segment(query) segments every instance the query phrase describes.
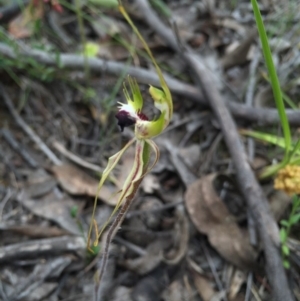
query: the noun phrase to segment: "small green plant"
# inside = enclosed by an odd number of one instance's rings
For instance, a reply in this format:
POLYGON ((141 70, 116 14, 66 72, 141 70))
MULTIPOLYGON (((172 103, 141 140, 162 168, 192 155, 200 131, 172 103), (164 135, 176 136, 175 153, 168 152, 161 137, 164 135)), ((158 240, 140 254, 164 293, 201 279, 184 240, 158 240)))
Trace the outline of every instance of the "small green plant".
MULTIPOLYGON (((286 113, 284 102, 281 89, 276 70, 273 60, 265 28, 259 8, 258 4, 256 0, 251 0, 257 27, 261 43, 265 61, 269 75, 269 79, 271 84, 276 105, 280 120, 281 127, 283 132, 284 140, 284 144, 283 142, 285 152, 282 161, 277 164, 266 167, 260 176, 262 178, 268 177, 273 175, 286 166, 291 163, 291 160, 296 152, 299 150, 300 145, 297 141, 293 149, 290 127, 286 113)), ((266 135, 262 135, 260 136, 266 138, 266 135)))
MULTIPOLYGON (((70 208, 70 215, 76 222, 79 230, 81 234, 85 241, 86 243, 87 241, 83 225, 79 217, 78 216, 78 207, 79 206, 75 205, 70 208)), ((89 262, 98 255, 98 254, 100 250, 100 245, 94 246, 96 245, 92 245, 91 247, 91 251, 87 250, 86 254, 86 258, 88 262, 89 262)))
POLYGON ((282 244, 281 249, 283 259, 283 263, 285 268, 288 269, 290 268, 290 264, 289 260, 290 250, 287 243, 288 238, 290 235, 291 230, 293 226, 299 223, 300 219, 300 200, 299 196, 295 195, 293 197, 292 204, 292 208, 290 213, 287 219, 285 219, 281 220, 280 224, 281 224, 280 234, 281 244, 282 244))
POLYGON ((289 215, 288 219, 281 221, 280 237, 281 241, 281 248, 284 268, 290 268, 290 264, 289 260, 290 250, 287 243, 288 237, 290 236, 291 228, 300 221, 300 199, 298 195, 300 192, 300 157, 299 152, 300 144, 300 140, 294 143, 292 141, 291 133, 289 123, 287 118, 283 96, 275 67, 273 61, 268 39, 260 11, 256 0, 251 0, 252 5, 261 43, 265 61, 269 75, 269 80, 271 84, 276 105, 279 116, 284 138, 277 137, 269 134, 251 131, 244 131, 244 134, 272 143, 284 148, 285 152, 282 161, 275 165, 267 167, 260 176, 263 178, 277 174, 274 185, 276 189, 281 189, 290 195, 294 195, 292 202, 292 209, 289 215))

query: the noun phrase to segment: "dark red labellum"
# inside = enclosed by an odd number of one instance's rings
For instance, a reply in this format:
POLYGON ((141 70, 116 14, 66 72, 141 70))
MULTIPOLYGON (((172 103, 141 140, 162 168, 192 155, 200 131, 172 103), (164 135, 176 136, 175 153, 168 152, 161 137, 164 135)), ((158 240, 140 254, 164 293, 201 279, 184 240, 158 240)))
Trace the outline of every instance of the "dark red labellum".
POLYGON ((124 129, 124 128, 135 124, 136 122, 136 120, 132 117, 130 116, 128 112, 124 111, 119 111, 115 116, 118 120, 118 127, 119 125, 122 133, 124 129))
POLYGON ((138 116, 141 120, 148 121, 149 120, 147 116, 143 113, 139 111, 138 112, 137 114, 138 116))

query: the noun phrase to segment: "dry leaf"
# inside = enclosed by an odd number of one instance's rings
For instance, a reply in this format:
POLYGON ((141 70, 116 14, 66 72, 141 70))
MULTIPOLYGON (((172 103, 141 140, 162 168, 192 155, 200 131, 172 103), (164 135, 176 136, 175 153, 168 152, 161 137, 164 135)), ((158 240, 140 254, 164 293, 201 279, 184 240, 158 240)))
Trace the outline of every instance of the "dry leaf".
MULTIPOLYGON (((71 217, 71 211, 74 206, 80 207, 80 203, 73 200, 67 197, 57 193, 54 189, 53 191, 42 198, 37 200, 36 199, 32 199, 27 195, 25 191, 21 192, 17 197, 17 200, 24 206, 38 216, 40 216, 56 223, 69 232, 76 235, 81 235, 77 223, 75 219, 71 217)), ((81 206, 83 204, 81 201, 81 206)))
MULTIPOLYGON (((75 195, 87 195, 95 198, 96 193, 98 189, 99 181, 95 179, 80 169, 73 165, 69 164, 64 164, 51 167, 51 170, 56 177, 60 185, 69 193, 75 195)), ((134 149, 132 148, 125 153, 122 158, 122 164, 119 165, 119 173, 117 178, 118 188, 112 185, 104 184, 101 189, 99 193, 98 197, 107 204, 113 206, 117 205, 118 198, 118 194, 117 192, 121 190, 123 184, 128 176, 133 165, 134 159, 134 149)))
POLYGON ((34 30, 34 22, 38 20, 39 19, 41 19, 44 13, 43 5, 42 1, 41 1, 37 3, 39 4, 32 7, 32 5, 28 5, 19 16, 12 20, 9 24, 8 30, 11 35, 12 36, 17 39, 26 38, 30 37, 32 34, 34 30))
POLYGON ((203 276, 199 274, 194 272, 195 273, 192 273, 195 286, 199 294, 203 300, 204 301, 211 301, 211 300, 216 293, 212 287, 211 283, 203 276))
MULTIPOLYGON (((95 196, 98 188, 99 181, 93 178, 89 175, 83 171, 72 165, 68 164, 53 166, 51 169, 60 185, 69 193, 75 195, 87 195, 93 197, 95 196)), ((116 202, 116 197, 117 196, 113 197, 114 189, 110 189, 105 184, 100 191, 99 198, 109 205, 115 206, 116 202)))
POLYGON ((9 232, 27 236, 31 238, 38 238, 55 237, 67 235, 67 232, 57 227, 50 227, 31 225, 14 226, 2 225, 0 223, 0 231, 7 231, 9 232))
POLYGON ((234 274, 232 278, 231 285, 230 283, 229 295, 228 297, 230 301, 236 300, 237 295, 240 290, 241 286, 245 283, 246 279, 246 277, 245 273, 237 269, 234 274))
POLYGON ((141 186, 143 190, 146 194, 152 194, 160 189, 160 184, 158 179, 155 175, 151 174, 147 174, 144 178, 141 184, 141 186))
POLYGON ((291 204, 292 198, 285 193, 284 191, 274 190, 269 198, 270 209, 273 215, 275 220, 278 221, 280 220, 288 207, 291 204))
POLYGON ((164 292, 163 295, 163 300, 168 301, 178 301, 189 300, 193 300, 195 299, 191 299, 188 291, 186 287, 183 282, 183 281, 178 280, 174 280, 164 292))
POLYGON ((123 265, 128 269, 134 271, 140 275, 144 275, 150 272, 156 268, 161 262, 163 258, 162 254, 163 254, 161 245, 162 246, 160 241, 156 241, 148 245, 147 250, 145 255, 134 259, 128 259, 123 262, 123 265))
POLYGON ((112 296, 111 301, 132 301, 131 294, 131 289, 127 287, 123 286, 117 286, 112 293, 112 296))
POLYGON ((242 41, 233 51, 231 51, 224 56, 221 61, 222 66, 225 70, 235 66, 245 64, 248 60, 248 54, 257 34, 256 29, 247 33, 247 38, 242 41))
POLYGON ((257 254, 251 246, 249 241, 248 232, 239 228, 235 221, 235 218, 229 212, 225 205, 216 193, 213 186, 213 181, 216 175, 212 174, 198 180, 189 186, 185 195, 185 200, 186 206, 192 221, 199 232, 207 235, 212 246, 227 260, 231 262, 238 267, 243 268, 251 269, 255 268, 256 258, 257 254))

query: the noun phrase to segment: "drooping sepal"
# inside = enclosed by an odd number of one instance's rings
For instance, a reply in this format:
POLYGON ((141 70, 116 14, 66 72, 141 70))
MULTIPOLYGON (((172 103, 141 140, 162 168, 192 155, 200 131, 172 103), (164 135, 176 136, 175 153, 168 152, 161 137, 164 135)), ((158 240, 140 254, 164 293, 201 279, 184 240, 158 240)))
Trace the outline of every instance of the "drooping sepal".
MULTIPOLYGON (((104 183, 108 177, 110 173, 114 168, 117 164, 126 150, 135 142, 135 139, 132 139, 118 152, 114 155, 109 158, 108 163, 102 174, 102 176, 98 186, 94 202, 94 205, 92 215, 92 221, 94 221, 98 197, 100 191, 104 183)), ((93 223, 91 223, 88 234, 88 240, 87 245, 89 249, 93 225, 93 223)), ((98 237, 97 240, 95 241, 98 241, 98 237)))

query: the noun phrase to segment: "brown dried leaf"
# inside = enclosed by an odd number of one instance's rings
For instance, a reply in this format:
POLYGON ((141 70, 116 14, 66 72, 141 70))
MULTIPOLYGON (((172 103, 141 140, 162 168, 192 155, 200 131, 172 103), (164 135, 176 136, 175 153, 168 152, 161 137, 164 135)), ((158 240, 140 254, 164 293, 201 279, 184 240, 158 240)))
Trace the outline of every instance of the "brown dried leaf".
POLYGON ((39 238, 54 237, 63 236, 67 234, 67 232, 57 227, 49 227, 32 225, 12 226, 0 225, 0 231, 5 231, 13 233, 18 233, 18 234, 27 236, 33 238, 39 238))
POLYGON ((19 15, 9 23, 8 31, 13 37, 17 39, 26 38, 30 37, 34 31, 34 22, 39 19, 41 19, 44 13, 43 4, 40 0, 33 8, 31 4, 27 6, 20 15, 19 15))
POLYGON ((251 47, 256 37, 257 33, 256 29, 251 31, 246 34, 247 38, 242 41, 234 50, 229 52, 222 58, 221 62, 222 66, 225 70, 235 66, 245 64, 248 60, 248 54, 251 47))
POLYGON ((164 292, 163 295, 163 300, 168 301, 176 301, 189 300, 193 300, 195 299, 191 299, 191 297, 187 288, 186 285, 184 285, 183 281, 178 280, 174 280, 164 292))
POLYGON ((74 206, 80 207, 80 203, 73 200, 66 196, 62 196, 61 193, 57 193, 54 189, 52 192, 39 199, 33 199, 28 196, 25 191, 21 192, 17 197, 17 200, 24 206, 35 214, 42 217, 47 219, 53 221, 69 232, 76 235, 81 235, 77 223, 75 219, 71 217, 71 211, 74 206))
POLYGON ((157 176, 156 176, 152 174, 147 174, 144 178, 141 184, 141 186, 144 192, 148 194, 152 194, 160 189, 160 184, 158 179, 157 176))
MULTIPOLYGON (((54 166, 50 169, 56 177, 60 185, 69 193, 75 195, 87 195, 93 197, 95 196, 98 188, 99 181, 93 178, 83 171, 72 165, 67 164, 60 165, 54 166)), ((103 186, 99 194, 99 198, 109 205, 116 206, 116 197, 113 197, 113 190, 109 189, 108 186, 103 186)))
POLYGON ((211 283, 203 276, 197 273, 192 273, 195 286, 199 294, 203 300, 204 301, 211 301, 214 295, 215 297, 216 293, 212 287, 211 283))
POLYGON ((246 279, 246 276, 244 272, 242 271, 237 269, 234 274, 232 278, 231 284, 230 285, 229 294, 228 298, 232 301, 237 299, 236 298, 240 290, 241 286, 245 283, 246 279))
POLYGON ((150 244, 147 248, 147 251, 145 255, 134 259, 128 259, 123 262, 123 264, 126 268, 131 270, 134 271, 140 275, 144 275, 150 272, 156 268, 161 262, 163 258, 162 251, 162 245, 160 241, 154 241, 156 242, 150 244))
POLYGON ((235 218, 229 212, 225 205, 216 193, 213 186, 213 181, 216 175, 212 174, 196 181, 188 187, 185 197, 186 206, 192 221, 199 232, 207 235, 212 246, 227 260, 231 262, 238 267, 252 269, 255 267, 256 253, 250 244, 248 234, 247 232, 239 228, 235 221, 235 218))
POLYGON ((285 213, 287 208, 291 203, 292 200, 290 196, 287 195, 284 191, 274 190, 270 197, 269 198, 270 209, 273 214, 275 220, 278 221, 282 218, 283 214, 285 213))

